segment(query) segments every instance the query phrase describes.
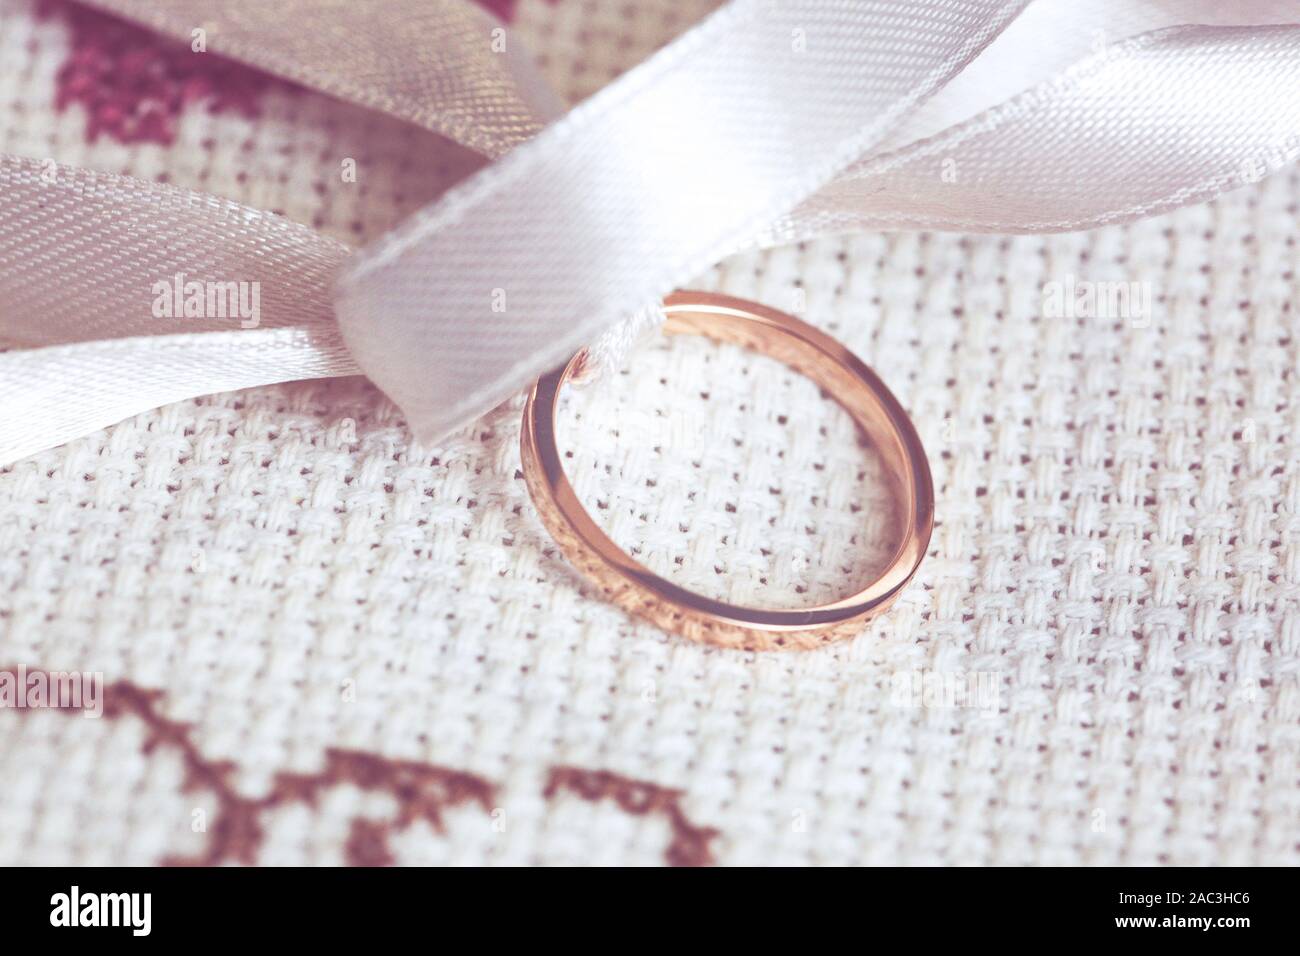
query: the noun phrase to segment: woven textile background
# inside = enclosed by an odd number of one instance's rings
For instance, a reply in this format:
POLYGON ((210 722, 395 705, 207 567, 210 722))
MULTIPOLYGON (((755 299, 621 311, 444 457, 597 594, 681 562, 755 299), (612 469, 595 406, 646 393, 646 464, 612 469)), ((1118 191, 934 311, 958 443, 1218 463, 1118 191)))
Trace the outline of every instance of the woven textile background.
MULTIPOLYGON (((871 234, 732 258, 695 284, 801 312, 876 367, 913 415, 936 471, 938 523, 929 559, 896 607, 858 638, 816 653, 757 655, 707 649, 661 633, 594 598, 541 529, 518 471, 518 401, 433 447, 413 444, 395 408, 362 379, 296 384, 180 402, 0 470, 0 666, 103 672, 108 688, 103 718, 0 709, 0 863, 210 862, 1207 864, 1300 863, 1300 388, 1295 303, 1300 176, 1289 170, 1214 203, 1130 226, 1056 237, 871 234), (1134 282, 1152 298, 1146 314, 1054 317, 1045 305, 1051 283, 1134 282)), ((848 592, 886 558, 894 529, 877 467, 846 415, 809 383, 771 361, 697 340, 653 341, 635 354, 631 368, 575 394, 562 429, 576 485, 599 521, 651 566, 709 594, 768 604, 811 603, 848 592)), ((169 181, 274 210, 354 243, 370 238, 475 168, 469 153, 368 112, 253 77, 258 115, 194 104, 182 111, 173 145, 88 136, 87 106, 54 107, 75 37, 99 29, 61 7, 0 0, 0 150, 169 181), (356 160, 357 182, 339 176, 344 159, 356 160)), ((498 5, 570 99, 586 96, 708 11, 710 2, 522 0, 498 5)))

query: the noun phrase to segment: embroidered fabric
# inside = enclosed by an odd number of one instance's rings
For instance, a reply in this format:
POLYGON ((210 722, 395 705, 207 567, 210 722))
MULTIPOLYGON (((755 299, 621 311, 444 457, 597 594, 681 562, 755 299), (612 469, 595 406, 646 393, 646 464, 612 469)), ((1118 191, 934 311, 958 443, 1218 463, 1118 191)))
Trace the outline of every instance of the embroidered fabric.
MULTIPOLYGON (((940 525, 917 584, 869 635, 811 655, 743 656, 694 646, 637 623, 592 596, 550 545, 517 475, 518 408, 498 411, 434 446, 413 442, 393 406, 361 379, 296 383, 178 402, 0 470, 0 668, 100 671, 110 689, 103 719, 0 709, 0 774, 7 782, 0 863, 145 863, 212 856, 221 813, 245 827, 221 858, 259 862, 688 863, 1300 863, 1298 547, 1294 273, 1300 177, 1287 172, 1214 202, 1142 222, 1065 236, 1014 237, 871 233, 735 256, 693 283, 793 310, 842 339, 879 370, 912 413, 935 465, 940 525), (1129 315, 1053 305, 1053 290, 1135 282, 1129 315), (195 771, 225 762, 218 782, 185 790, 195 771), (393 781, 416 782, 421 804, 404 805, 393 781)), ((583 499, 615 537, 682 582, 771 603, 813 600, 866 570, 888 532, 868 453, 849 444, 841 412, 796 375, 755 378, 753 358, 686 340, 638 350, 636 376, 608 376, 576 395, 567 432, 583 499)), ((60 18, 37 19, 28 0, 0 0, 0 150, 204 189, 352 240, 373 236, 465 174, 474 158, 423 133, 311 93, 264 90, 256 118, 191 108, 178 119, 175 144, 86 142, 82 108, 53 109, 68 33, 60 18), (338 176, 345 158, 357 159, 357 183, 338 176)), ((556 87, 579 99, 682 29, 708 5, 520 0, 514 16, 556 87)))

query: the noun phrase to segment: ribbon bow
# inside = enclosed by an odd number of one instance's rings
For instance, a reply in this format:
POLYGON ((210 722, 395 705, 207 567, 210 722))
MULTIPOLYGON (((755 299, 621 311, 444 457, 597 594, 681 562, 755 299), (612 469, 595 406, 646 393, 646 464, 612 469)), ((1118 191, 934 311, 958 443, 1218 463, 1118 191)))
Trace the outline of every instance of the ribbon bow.
POLYGON ((379 240, 356 251, 280 216, 195 191, 5 155, 0 162, 0 346, 0 465, 175 400, 286 380, 365 373, 397 402, 417 436, 430 441, 476 417, 604 333, 597 354, 613 355, 664 294, 736 249, 868 227, 1010 232, 1070 231, 1147 216, 1257 180, 1300 152, 1300 29, 1290 3, 1223 4, 1193 0, 734 0, 567 114, 516 42, 501 43, 501 24, 465 0, 321 0, 275 5, 255 0, 94 0, 96 6, 187 42, 197 23, 210 30, 210 49, 313 89, 401 118, 462 143, 492 162, 379 240), (210 289, 253 275, 261 282, 258 327, 156 307, 179 274, 210 289))

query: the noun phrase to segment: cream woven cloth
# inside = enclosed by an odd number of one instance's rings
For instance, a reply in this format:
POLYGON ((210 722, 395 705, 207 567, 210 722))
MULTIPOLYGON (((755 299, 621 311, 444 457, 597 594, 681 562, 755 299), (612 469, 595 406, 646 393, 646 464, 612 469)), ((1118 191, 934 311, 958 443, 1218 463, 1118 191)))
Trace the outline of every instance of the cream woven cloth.
MULTIPOLYGON (((363 380, 299 384, 181 402, 0 470, 0 666, 101 672, 110 686, 103 718, 0 710, 0 863, 154 863, 158 862, 1219 864, 1300 863, 1300 431, 1295 300, 1300 177, 1287 171, 1209 205, 1126 227, 1042 239, 877 233, 730 259, 696 283, 804 314, 876 366, 912 413, 936 471, 939 522, 931 556, 897 607, 858 639, 805 655, 747 655, 698 647, 636 622, 592 596, 545 536, 518 473, 518 403, 435 446, 414 446, 394 408, 363 380), (1054 284, 1133 282, 1146 311, 1059 316, 1050 299, 1054 284)), ((656 569, 715 595, 771 604, 810 603, 846 592, 885 556, 893 531, 877 468, 844 414, 808 383, 764 358, 684 339, 646 343, 627 370, 576 394, 563 429, 578 490, 610 532, 656 569)), ((65 18, 37 19, 28 0, 0 0, 0 150, 201 187, 356 240, 372 236, 473 168, 473 156, 443 144, 436 169, 411 165, 419 132, 311 94, 268 88, 258 118, 188 109, 174 146, 87 141, 84 110, 54 111, 56 77, 70 50, 65 18)), ((709 3, 519 1, 513 24, 571 100, 587 95, 707 11, 709 3)))

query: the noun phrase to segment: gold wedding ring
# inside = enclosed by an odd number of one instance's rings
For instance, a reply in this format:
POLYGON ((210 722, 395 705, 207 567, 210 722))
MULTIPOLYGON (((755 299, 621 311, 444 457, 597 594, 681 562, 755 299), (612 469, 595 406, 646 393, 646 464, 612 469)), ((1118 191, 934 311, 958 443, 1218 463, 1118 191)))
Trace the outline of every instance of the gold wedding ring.
POLYGON ((692 333, 747 347, 775 358, 817 383, 851 415, 883 459, 904 523, 900 544, 882 574, 859 592, 834 602, 804 609, 758 609, 734 605, 695 594, 651 572, 615 544, 586 512, 566 477, 556 441, 556 418, 561 387, 583 359, 580 352, 564 367, 540 378, 526 400, 521 441, 522 473, 543 522, 567 558, 595 584, 607 599, 671 632, 708 644, 752 650, 815 647, 860 633, 866 622, 889 607, 914 575, 927 550, 933 526, 933 485, 926 455, 909 417, 878 377, 844 346, 801 320, 755 303, 709 292, 678 292, 665 299, 666 331, 671 334, 692 333))

